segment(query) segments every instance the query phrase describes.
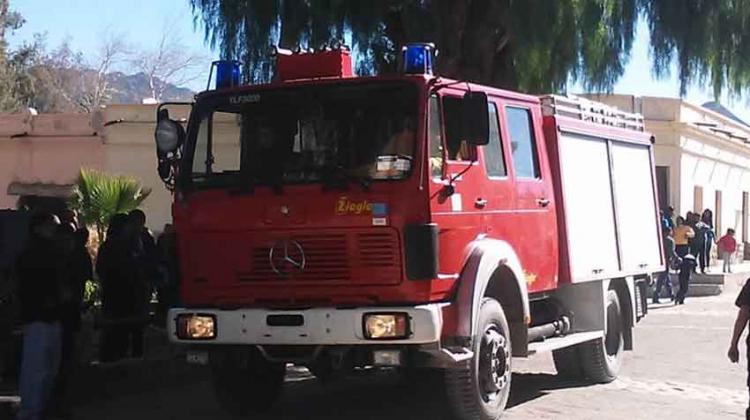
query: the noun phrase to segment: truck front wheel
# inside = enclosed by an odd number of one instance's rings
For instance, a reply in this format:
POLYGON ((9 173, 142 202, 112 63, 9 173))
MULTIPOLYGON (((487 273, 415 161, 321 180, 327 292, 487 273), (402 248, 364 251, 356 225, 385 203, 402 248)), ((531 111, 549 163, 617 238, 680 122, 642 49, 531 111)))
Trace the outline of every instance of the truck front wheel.
POLYGON ((616 291, 610 289, 607 293, 605 336, 601 339, 581 344, 579 350, 584 374, 589 380, 599 383, 608 383, 614 381, 619 373, 624 345, 622 309, 616 291))
POLYGON ((267 411, 278 398, 281 393, 286 369, 284 363, 272 363, 267 361, 256 348, 234 348, 211 352, 210 359, 213 386, 215 395, 222 408, 230 414, 236 416, 247 416, 251 414, 267 411))
POLYGON ((445 375, 449 401, 456 416, 464 420, 495 420, 501 416, 509 396, 511 380, 511 344, 508 323, 501 305, 495 299, 485 298, 481 304, 477 321, 477 334, 474 338, 473 349, 474 357, 463 366, 445 370, 445 375))

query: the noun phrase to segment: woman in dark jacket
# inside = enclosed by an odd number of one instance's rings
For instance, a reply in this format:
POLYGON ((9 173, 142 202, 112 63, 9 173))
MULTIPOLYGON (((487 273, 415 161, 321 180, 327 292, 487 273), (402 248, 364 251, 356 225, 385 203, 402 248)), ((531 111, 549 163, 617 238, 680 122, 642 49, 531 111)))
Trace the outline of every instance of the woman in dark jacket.
POLYGON ((112 217, 107 233, 107 238, 100 248, 96 264, 96 270, 102 289, 102 310, 105 323, 100 348, 100 361, 105 362, 115 361, 124 357, 127 347, 127 343, 121 329, 116 326, 117 320, 127 316, 129 299, 127 299, 129 278, 133 270, 133 265, 130 259, 130 246, 125 235, 127 220, 126 214, 118 214, 112 217))

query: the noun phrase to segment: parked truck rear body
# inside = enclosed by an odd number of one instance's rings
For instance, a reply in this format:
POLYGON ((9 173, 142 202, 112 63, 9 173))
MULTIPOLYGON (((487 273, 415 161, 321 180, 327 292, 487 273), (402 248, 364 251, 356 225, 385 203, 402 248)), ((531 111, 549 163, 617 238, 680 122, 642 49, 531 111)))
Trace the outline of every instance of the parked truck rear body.
POLYGON ((540 98, 415 72, 387 77, 353 77, 348 69, 348 51, 278 56, 278 79, 268 85, 230 86, 198 94, 185 131, 161 107, 157 139, 160 174, 175 191, 173 210, 181 270, 181 307, 172 309, 167 323, 172 340, 192 345, 193 359, 212 363, 218 399, 230 410, 242 414, 266 408, 280 391, 285 363, 303 364, 324 380, 338 372, 369 366, 434 369, 442 373, 454 412, 461 418, 497 418, 507 402, 512 359, 551 349, 559 372, 605 383, 616 378, 622 350, 632 348, 631 330, 645 313, 645 287, 651 276, 664 268, 655 192, 652 142, 639 117, 579 99, 550 96, 540 98))

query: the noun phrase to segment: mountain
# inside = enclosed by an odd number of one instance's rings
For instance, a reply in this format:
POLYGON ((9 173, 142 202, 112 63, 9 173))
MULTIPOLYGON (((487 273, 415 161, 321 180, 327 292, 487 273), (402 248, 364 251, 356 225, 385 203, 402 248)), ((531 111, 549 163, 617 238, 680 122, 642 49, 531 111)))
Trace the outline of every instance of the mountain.
MULTIPOLYGON (((148 80, 148 77, 143 73, 137 73, 128 75, 121 72, 114 72, 107 75, 112 91, 112 97, 109 103, 142 103, 142 99, 151 97, 148 80)), ((170 101, 190 101, 196 93, 187 88, 176 86, 172 84, 168 84, 161 99, 163 102, 170 101)))
POLYGON ((731 119, 740 124, 747 127, 750 127, 750 125, 744 121, 718 102, 714 101, 703 103, 703 107, 711 110, 731 119))

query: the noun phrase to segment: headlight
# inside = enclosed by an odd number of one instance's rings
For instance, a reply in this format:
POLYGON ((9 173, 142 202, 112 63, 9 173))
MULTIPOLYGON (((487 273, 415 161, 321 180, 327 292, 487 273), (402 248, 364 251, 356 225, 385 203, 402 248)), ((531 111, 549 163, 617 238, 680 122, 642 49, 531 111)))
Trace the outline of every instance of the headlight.
POLYGON ((372 339, 401 339, 409 337, 408 315, 405 313, 372 313, 363 315, 363 326, 365 338, 372 339))
POLYGON ((188 340, 199 340, 214 339, 216 336, 216 319, 214 315, 208 314, 179 314, 176 319, 176 324, 177 328, 176 333, 179 339, 188 340))

